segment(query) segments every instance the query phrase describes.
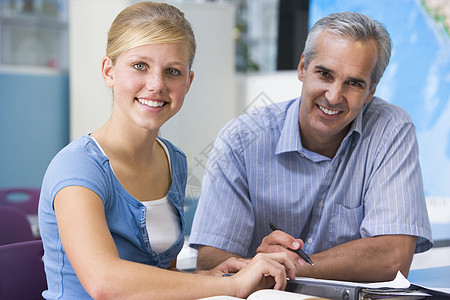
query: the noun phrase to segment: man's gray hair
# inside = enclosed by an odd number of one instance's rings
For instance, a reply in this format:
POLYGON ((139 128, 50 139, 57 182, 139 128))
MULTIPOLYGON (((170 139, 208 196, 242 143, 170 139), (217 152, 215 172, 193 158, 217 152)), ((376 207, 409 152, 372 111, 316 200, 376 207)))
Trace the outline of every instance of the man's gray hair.
POLYGON ((366 15, 354 12, 342 12, 329 15, 321 19, 314 24, 309 33, 306 42, 304 52, 305 58, 305 70, 317 54, 317 44, 319 35, 324 31, 358 41, 365 41, 374 40, 378 46, 379 54, 378 60, 371 76, 370 90, 376 85, 381 78, 390 60, 392 43, 391 39, 384 25, 366 15))

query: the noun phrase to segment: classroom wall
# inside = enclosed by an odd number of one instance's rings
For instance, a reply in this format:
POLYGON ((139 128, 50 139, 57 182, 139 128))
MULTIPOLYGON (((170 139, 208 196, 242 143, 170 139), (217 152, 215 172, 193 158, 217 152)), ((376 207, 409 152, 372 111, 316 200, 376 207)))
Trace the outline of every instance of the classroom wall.
POLYGON ((67 73, 46 72, 42 73, 30 71, 18 72, 0 71, 0 187, 39 187, 46 169, 49 163, 58 150, 65 146, 69 140, 68 106, 69 102, 69 82, 67 73))

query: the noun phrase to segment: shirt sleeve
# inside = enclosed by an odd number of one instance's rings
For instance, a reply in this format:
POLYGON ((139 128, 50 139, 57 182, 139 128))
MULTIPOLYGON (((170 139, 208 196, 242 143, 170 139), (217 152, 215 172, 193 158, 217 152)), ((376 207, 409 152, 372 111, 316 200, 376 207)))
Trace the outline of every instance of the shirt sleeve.
POLYGON ((110 185, 110 178, 107 178, 102 161, 98 159, 98 155, 90 153, 79 147, 73 149, 61 151, 53 160, 50 165, 45 176, 45 188, 49 190, 49 195, 52 203, 57 193, 62 189, 68 186, 80 186, 85 187, 97 193, 104 202, 108 197, 108 193, 110 185))
POLYGON ((231 125, 224 129, 218 136, 210 153, 202 184, 202 190, 197 209, 194 219, 190 237, 190 246, 196 248, 200 245, 212 246, 245 257, 250 245, 255 221, 248 192, 248 183, 246 175, 246 168, 244 160, 241 139, 238 134, 233 134, 233 122, 231 125))
POLYGON ((419 161, 419 155, 418 144, 414 125, 410 122, 396 125, 394 121, 383 134, 381 141, 376 148, 375 159, 364 197, 364 203, 365 216, 361 225, 361 237, 392 234, 405 234, 419 237, 416 248, 416 252, 423 252, 432 247, 430 226, 425 201, 421 171, 419 161))

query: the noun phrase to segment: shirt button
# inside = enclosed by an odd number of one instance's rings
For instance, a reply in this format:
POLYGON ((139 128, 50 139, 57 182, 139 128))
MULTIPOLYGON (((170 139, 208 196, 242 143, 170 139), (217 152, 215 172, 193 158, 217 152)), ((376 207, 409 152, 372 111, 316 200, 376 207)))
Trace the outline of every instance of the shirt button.
POLYGON ((324 207, 324 203, 325 202, 321 201, 319 203, 319 208, 323 208, 324 207))
POLYGON ((314 241, 313 240, 312 238, 308 238, 307 242, 310 244, 314 241))

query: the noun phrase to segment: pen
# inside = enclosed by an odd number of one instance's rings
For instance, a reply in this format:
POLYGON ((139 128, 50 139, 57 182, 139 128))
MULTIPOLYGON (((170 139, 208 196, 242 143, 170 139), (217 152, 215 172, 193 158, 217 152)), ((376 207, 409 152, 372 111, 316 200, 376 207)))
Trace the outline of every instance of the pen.
MULTIPOLYGON (((295 252, 303 259, 303 260, 312 265, 314 265, 314 264, 309 256, 300 248, 296 250, 288 249, 295 252)), ((274 231, 279 230, 279 231, 283 231, 278 226, 271 222, 270 221, 269 225, 273 232, 274 231)))

